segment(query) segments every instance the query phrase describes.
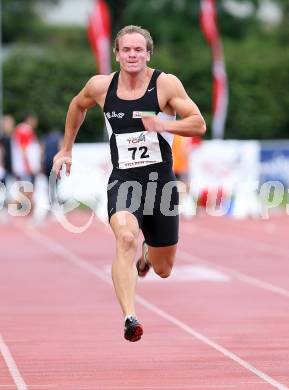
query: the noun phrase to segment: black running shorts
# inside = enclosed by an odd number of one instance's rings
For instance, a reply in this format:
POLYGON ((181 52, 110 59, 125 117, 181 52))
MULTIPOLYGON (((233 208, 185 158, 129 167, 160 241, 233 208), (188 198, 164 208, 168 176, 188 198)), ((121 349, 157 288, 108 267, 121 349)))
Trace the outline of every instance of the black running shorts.
POLYGON ((178 207, 179 203, 179 196, 176 183, 175 181, 161 182, 148 182, 142 183, 135 181, 123 181, 110 178, 108 184, 108 214, 109 220, 115 212, 127 210, 135 216, 142 231, 144 236, 145 242, 152 247, 161 247, 175 245, 178 241, 179 219, 178 207))

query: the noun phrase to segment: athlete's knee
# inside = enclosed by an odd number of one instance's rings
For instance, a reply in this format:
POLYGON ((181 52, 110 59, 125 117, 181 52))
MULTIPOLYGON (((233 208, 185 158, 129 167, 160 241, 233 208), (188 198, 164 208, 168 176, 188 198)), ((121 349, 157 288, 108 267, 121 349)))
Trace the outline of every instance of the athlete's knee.
POLYGON ((173 264, 172 262, 168 262, 161 265, 155 266, 154 265, 154 270, 156 274, 162 278, 168 278, 171 274, 173 266, 173 264))
POLYGON ((171 275, 172 269, 172 267, 167 267, 163 268, 155 269, 156 274, 162 278, 167 278, 171 275))
POLYGON ((137 239, 133 233, 131 231, 127 230, 122 230, 119 234, 117 238, 117 242, 120 247, 124 250, 129 250, 137 247, 137 239))
POLYGON ((174 253, 160 253, 159 256, 155 253, 153 255, 149 253, 148 257, 153 266, 154 272, 159 276, 162 278, 168 278, 171 274, 174 263, 174 253))

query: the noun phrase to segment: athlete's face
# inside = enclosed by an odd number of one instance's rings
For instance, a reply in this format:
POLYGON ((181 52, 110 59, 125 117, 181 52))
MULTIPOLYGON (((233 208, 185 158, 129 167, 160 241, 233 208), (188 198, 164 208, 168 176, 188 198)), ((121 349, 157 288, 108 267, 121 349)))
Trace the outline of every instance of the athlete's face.
POLYGON ((135 73, 139 72, 145 68, 147 63, 150 59, 150 54, 147 50, 147 46, 145 38, 140 34, 138 33, 124 34, 119 40, 119 49, 116 53, 116 60, 120 63, 120 67, 127 72, 131 73, 135 73))

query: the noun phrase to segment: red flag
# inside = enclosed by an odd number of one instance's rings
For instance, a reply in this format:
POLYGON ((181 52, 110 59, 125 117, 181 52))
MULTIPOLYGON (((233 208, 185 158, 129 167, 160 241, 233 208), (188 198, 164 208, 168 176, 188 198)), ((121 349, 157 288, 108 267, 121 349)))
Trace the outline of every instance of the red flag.
POLYGON ((228 93, 227 80, 224 57, 222 45, 218 30, 217 23, 216 5, 215 0, 201 0, 201 7, 200 22, 203 33, 209 44, 211 45, 213 57, 213 110, 212 133, 213 138, 223 138, 228 104, 228 93))
POLYGON ((200 18, 201 28, 205 37, 208 40, 209 44, 213 44, 215 41, 219 39, 219 35, 218 32, 216 19, 215 0, 201 0, 201 11, 200 18))
POLYGON ((98 68, 100 74, 109 74, 111 71, 111 36, 110 17, 109 10, 104 0, 95 0, 94 8, 92 13, 89 18, 88 25, 88 37, 93 51, 95 55, 98 68))

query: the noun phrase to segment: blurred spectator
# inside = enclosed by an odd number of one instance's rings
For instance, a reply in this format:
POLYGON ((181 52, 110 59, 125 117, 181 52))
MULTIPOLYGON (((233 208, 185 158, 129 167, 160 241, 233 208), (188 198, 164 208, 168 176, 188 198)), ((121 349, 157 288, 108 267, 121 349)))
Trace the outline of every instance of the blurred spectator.
POLYGON ((173 155, 173 169, 177 180, 183 181, 186 185, 188 181, 189 169, 189 159, 191 147, 191 137, 183 137, 175 134, 172 151, 173 155))
MULTIPOLYGON (((35 180, 35 176, 39 173, 41 164, 41 157, 40 146, 35 131, 38 125, 38 120, 36 116, 31 114, 25 116, 23 121, 16 126, 13 138, 13 151, 12 155, 13 169, 15 176, 18 180, 31 183, 34 185, 35 180)), ((22 191, 31 203, 31 213, 33 210, 33 191, 22 191)))
POLYGON ((12 169, 12 147, 11 138, 15 127, 15 123, 14 118, 10 115, 5 115, 1 118, 0 125, 0 186, 0 223, 8 223, 8 214, 5 206, 7 206, 9 181, 11 181, 13 176, 12 169))
POLYGON ((17 125, 14 134, 13 139, 15 148, 14 151, 15 152, 13 161, 14 171, 18 179, 27 181, 34 182, 36 172, 34 160, 35 156, 33 154, 33 147, 37 141, 35 130, 38 125, 38 120, 36 116, 32 115, 27 115, 21 123, 17 125))
POLYGON ((14 118, 10 115, 4 115, 1 119, 0 130, 1 128, 0 137, 0 165, 2 169, 2 175, 0 175, 1 180, 6 187, 7 181, 12 174, 12 152, 11 139, 13 132, 15 128, 15 123, 14 118))
POLYGON ((173 155, 173 169, 177 180, 182 182, 185 186, 185 194, 182 189, 180 196, 180 213, 183 217, 188 218, 192 218, 195 214, 195 207, 193 198, 190 192, 189 179, 189 167, 190 153, 192 149, 192 141, 191 137, 183 137, 175 134, 172 151, 173 155))
POLYGON ((63 138, 63 136, 60 131, 56 130, 53 130, 47 134, 43 137, 41 141, 42 151, 42 168, 43 172, 48 179, 49 179, 50 174, 53 166, 53 159, 55 155, 60 149, 62 144, 63 138))
POLYGON ((34 222, 37 224, 42 224, 47 216, 48 216, 54 205, 55 200, 54 197, 49 194, 49 180, 53 165, 53 159, 55 155, 59 150, 62 145, 63 137, 60 131, 56 130, 52 130, 47 134, 42 137, 41 142, 41 163, 42 171, 43 175, 39 176, 38 184, 36 194, 37 207, 35 208, 34 217, 34 222))

